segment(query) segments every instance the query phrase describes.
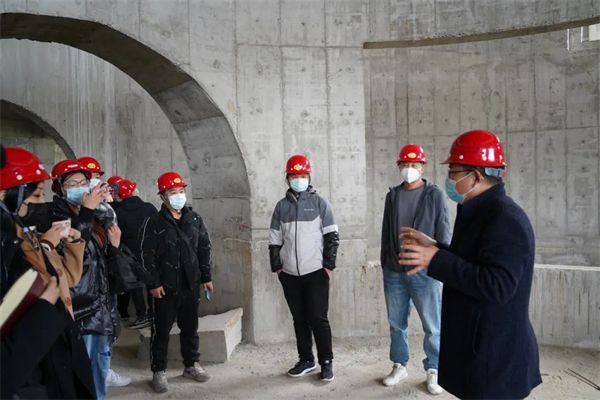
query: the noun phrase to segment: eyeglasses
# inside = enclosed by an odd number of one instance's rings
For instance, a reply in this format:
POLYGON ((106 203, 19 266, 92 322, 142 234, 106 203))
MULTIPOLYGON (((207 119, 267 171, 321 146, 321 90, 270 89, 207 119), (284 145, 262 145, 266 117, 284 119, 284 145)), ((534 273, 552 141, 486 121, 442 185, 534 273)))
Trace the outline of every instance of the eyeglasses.
POLYGON ((473 169, 465 169, 461 170, 448 170, 448 178, 449 178, 453 177, 451 176, 458 173, 470 173, 474 171, 473 169))
POLYGON ((71 189, 79 187, 84 187, 88 185, 88 180, 86 179, 79 181, 69 181, 64 183, 63 186, 63 187, 67 189, 71 189))

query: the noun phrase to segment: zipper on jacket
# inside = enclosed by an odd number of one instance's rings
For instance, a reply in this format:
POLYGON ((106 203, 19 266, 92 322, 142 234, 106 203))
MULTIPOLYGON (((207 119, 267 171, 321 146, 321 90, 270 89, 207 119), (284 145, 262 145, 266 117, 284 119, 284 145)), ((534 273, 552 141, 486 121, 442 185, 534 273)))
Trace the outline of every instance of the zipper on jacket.
POLYGON ((295 229, 295 255, 297 268, 298 276, 301 276, 299 268, 298 249, 297 237, 298 223, 299 203, 299 199, 300 198, 296 199, 296 208, 295 229))

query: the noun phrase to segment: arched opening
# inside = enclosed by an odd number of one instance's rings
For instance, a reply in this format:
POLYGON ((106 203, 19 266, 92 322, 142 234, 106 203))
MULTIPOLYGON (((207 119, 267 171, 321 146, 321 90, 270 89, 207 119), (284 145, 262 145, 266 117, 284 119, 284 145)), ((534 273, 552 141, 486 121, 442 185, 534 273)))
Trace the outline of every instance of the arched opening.
POLYGON ((213 240, 214 276, 216 292, 212 302, 203 308, 203 313, 220 312, 235 307, 249 308, 251 303, 251 271, 243 267, 250 264, 250 192, 245 164, 237 141, 227 119, 196 80, 166 58, 141 42, 103 24, 92 21, 52 16, 4 12, 1 16, 0 39, 27 39, 43 42, 55 42, 85 51, 101 58, 118 68, 137 82, 157 103, 171 122, 178 136, 186 156, 192 182, 194 206, 205 218, 213 240))

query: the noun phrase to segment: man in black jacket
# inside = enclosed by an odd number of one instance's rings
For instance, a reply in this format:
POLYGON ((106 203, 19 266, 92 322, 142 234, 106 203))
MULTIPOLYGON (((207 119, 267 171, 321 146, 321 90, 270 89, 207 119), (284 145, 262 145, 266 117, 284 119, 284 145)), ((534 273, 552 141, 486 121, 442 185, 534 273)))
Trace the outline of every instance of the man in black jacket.
POLYGON ((156 392, 161 393, 169 390, 166 375, 168 343, 171 327, 176 319, 181 332, 180 337, 181 350, 184 366, 183 376, 201 382, 208 380, 209 376, 199 363, 198 306, 201 285, 204 290, 213 291, 211 279, 211 246, 209 236, 201 217, 186 205, 185 188, 187 184, 177 172, 167 172, 158 178, 159 195, 164 203, 158 213, 148 219, 142 228, 141 259, 142 267, 147 273, 146 283, 154 299, 154 320, 152 326, 151 351, 151 369, 153 373, 152 386, 156 392))
MULTIPOLYGON (((150 203, 145 202, 138 196, 137 183, 124 179, 116 183, 118 189, 117 193, 120 200, 119 207, 115 210, 117 215, 122 234, 121 240, 126 247, 131 250, 136 259, 140 261, 141 255, 141 237, 140 232, 144 223, 148 218, 157 213, 157 209, 150 203)), ((146 290, 142 287, 123 293, 118 296, 118 305, 119 313, 122 319, 127 319, 129 302, 130 297, 133 301, 136 313, 136 320, 129 325, 129 328, 140 329, 151 325, 151 317, 146 306, 145 296, 146 290)))
POLYGON ((441 338, 439 365, 439 385, 459 398, 526 398, 532 389, 541 383, 537 342, 529 319, 528 308, 534 268, 535 246, 533 229, 525 212, 506 194, 502 180, 505 164, 503 147, 496 135, 490 132, 478 130, 465 133, 455 140, 445 163, 449 165, 446 192, 451 199, 459 203, 452 241, 449 247, 439 244, 419 231, 409 228, 401 228, 403 256, 400 265, 417 265, 409 274, 427 270, 427 274, 443 283, 441 338))

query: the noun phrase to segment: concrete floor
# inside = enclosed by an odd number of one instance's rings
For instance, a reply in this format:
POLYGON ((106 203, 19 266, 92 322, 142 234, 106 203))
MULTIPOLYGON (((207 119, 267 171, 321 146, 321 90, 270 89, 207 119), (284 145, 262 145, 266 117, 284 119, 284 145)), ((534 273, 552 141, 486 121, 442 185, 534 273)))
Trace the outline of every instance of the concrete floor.
MULTIPOLYGON (((389 342, 388 338, 338 339, 334 341, 335 362, 335 380, 327 385, 318 380, 318 372, 295 380, 283 374, 296 361, 295 346, 293 342, 262 345, 241 344, 234 352, 230 361, 224 364, 204 365, 213 378, 204 384, 189 381, 181 377, 182 367, 178 362, 172 362, 168 371, 170 390, 164 395, 156 395, 149 385, 151 375, 147 361, 136 360, 137 342, 137 331, 125 330, 114 349, 113 366, 117 372, 130 376, 133 380, 131 386, 120 388, 109 388, 109 398, 143 398, 154 397, 186 399, 288 399, 341 398, 354 399, 377 398, 399 398, 426 399, 430 398, 423 383, 425 376, 421 368, 422 351, 419 344, 423 337, 416 336, 411 339, 411 359, 409 363, 409 377, 401 384, 392 388, 383 387, 380 379, 389 372, 391 365, 387 358, 389 342)), ((563 370, 570 368, 600 384, 600 352, 543 346, 541 350, 541 367, 544 383, 532 392, 531 399, 600 399, 599 392, 566 374, 563 370)), ((436 398, 447 399, 454 397, 445 393, 436 398)))

